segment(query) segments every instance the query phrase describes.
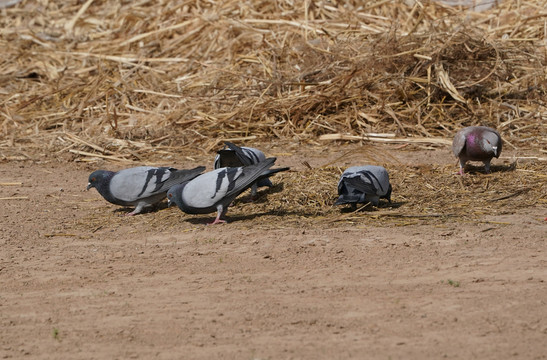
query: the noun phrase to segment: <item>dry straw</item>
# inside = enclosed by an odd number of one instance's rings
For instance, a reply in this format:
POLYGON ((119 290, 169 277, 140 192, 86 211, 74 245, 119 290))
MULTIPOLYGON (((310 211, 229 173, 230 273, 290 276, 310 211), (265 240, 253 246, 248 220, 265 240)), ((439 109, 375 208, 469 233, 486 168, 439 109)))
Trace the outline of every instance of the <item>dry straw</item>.
MULTIPOLYGON (((336 183, 341 171, 332 158, 322 167, 279 174, 274 178, 276 185, 257 203, 238 202, 229 212, 235 219, 259 216, 253 226, 275 227, 291 222, 324 222, 332 226, 356 221, 405 225, 420 222, 472 221, 510 213, 520 207, 544 207, 546 199, 545 158, 547 135, 545 131, 547 82, 547 1, 493 1, 493 7, 482 12, 460 6, 450 6, 438 1, 257 1, 134 1, 95 0, 59 2, 47 0, 0 0, 0 159, 5 161, 36 160, 48 155, 76 161, 116 160, 122 166, 189 156, 208 157, 226 140, 249 144, 267 140, 320 143, 331 147, 334 141, 401 143, 446 147, 454 133, 463 126, 481 124, 499 129, 509 149, 534 149, 536 155, 517 168, 500 166, 491 176, 453 177, 455 167, 390 165, 390 174, 394 188, 394 204, 376 209, 366 208, 358 214, 342 211, 332 206, 336 196, 336 183)), ((180 226, 180 218, 190 219, 174 208, 146 217, 156 228, 180 226)), ((111 212, 102 210, 83 218, 76 226, 95 231, 112 222, 111 212)), ((2 201, 21 200, 26 197, 10 196, 2 201)), ((124 222, 142 220, 113 217, 124 222)))
POLYGON ((547 1, 497 1, 491 9, 481 12, 432 1, 210 1, 133 1, 94 0, 62 2, 26 0, 6 2, 0 17, 0 45, 3 57, 0 63, 0 157, 10 160, 36 159, 37 154, 63 154, 80 160, 107 159, 127 162, 151 160, 182 149, 214 150, 223 139, 258 140, 270 139, 307 141, 319 139, 362 139, 388 142, 392 140, 444 144, 462 125, 481 124, 496 127, 512 147, 545 147, 545 126, 547 1), (390 134, 384 137, 373 137, 371 133, 390 134))
MULTIPOLYGON (((492 175, 482 175, 483 168, 469 168, 469 172, 476 175, 464 177, 454 175, 458 168, 451 165, 443 166, 391 166, 390 176, 394 191, 391 204, 383 200, 378 208, 367 206, 354 213, 349 206, 332 206, 337 198, 336 187, 342 168, 329 166, 277 174, 272 178, 273 188, 259 190, 259 201, 249 202, 249 193, 237 199, 228 212, 228 218, 232 225, 241 228, 251 226, 255 229, 303 228, 320 226, 328 228, 348 225, 403 226, 414 224, 430 224, 442 226, 460 222, 504 224, 504 215, 510 215, 521 209, 544 208, 546 203, 547 184, 544 168, 539 164, 520 164, 516 170, 514 165, 494 165, 492 175)), ((147 220, 149 231, 176 229, 180 231, 201 227, 212 220, 215 214, 205 215, 186 215, 177 208, 166 209, 163 203, 158 210, 138 219, 121 216, 126 211, 102 201, 96 202, 96 211, 90 211, 70 228, 65 230, 88 234, 96 229, 115 224, 140 223, 147 220)), ((528 221, 542 221, 541 212, 535 217, 531 216, 528 221)))

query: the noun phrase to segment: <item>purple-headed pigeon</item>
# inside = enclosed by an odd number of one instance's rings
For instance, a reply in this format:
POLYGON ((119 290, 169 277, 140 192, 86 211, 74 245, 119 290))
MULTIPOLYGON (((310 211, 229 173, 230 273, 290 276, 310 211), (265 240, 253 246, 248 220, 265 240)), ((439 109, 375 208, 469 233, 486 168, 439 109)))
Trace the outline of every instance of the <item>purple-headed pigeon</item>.
POLYGON ((502 149, 502 142, 500 134, 493 128, 482 126, 469 126, 458 131, 455 136, 453 142, 452 147, 454 155, 459 158, 460 167, 459 174, 464 175, 464 167, 467 161, 483 161, 486 173, 490 173, 490 163, 492 158, 500 156, 502 149))

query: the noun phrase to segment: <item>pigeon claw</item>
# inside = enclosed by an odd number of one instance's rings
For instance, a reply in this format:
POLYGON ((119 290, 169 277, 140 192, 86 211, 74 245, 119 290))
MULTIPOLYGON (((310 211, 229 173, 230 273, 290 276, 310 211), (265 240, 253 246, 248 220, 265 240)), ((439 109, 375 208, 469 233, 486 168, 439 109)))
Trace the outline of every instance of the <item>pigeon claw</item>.
POLYGON ((223 219, 216 218, 213 222, 209 223, 206 224, 208 225, 212 225, 216 224, 227 223, 227 221, 225 220, 221 220, 223 219))

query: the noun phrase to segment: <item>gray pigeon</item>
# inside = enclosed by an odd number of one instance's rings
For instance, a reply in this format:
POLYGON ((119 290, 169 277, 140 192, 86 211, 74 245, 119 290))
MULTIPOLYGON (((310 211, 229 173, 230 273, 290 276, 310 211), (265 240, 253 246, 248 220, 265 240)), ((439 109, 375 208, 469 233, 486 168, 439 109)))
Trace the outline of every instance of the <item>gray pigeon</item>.
POLYGON ((226 167, 214 170, 203 174, 185 183, 173 186, 167 193, 169 205, 176 204, 183 212, 191 214, 205 214, 217 211, 216 219, 210 224, 222 223, 227 221, 221 219, 226 213, 229 206, 235 198, 257 181, 268 177, 278 172, 288 170, 289 168, 270 169, 277 158, 268 158, 256 164, 239 167, 226 167))
POLYGON ((98 170, 90 174, 87 190, 93 187, 103 196, 103 198, 113 204, 125 206, 137 206, 134 210, 126 215, 135 215, 141 212, 143 208, 159 202, 165 198, 167 190, 174 185, 193 179, 206 169, 202 166, 187 170, 178 170, 174 168, 164 167, 158 167, 142 166, 122 170, 115 172, 104 170, 98 170))
MULTIPOLYGON (((263 152, 255 148, 249 147, 239 147, 231 142, 225 141, 226 148, 219 150, 214 162, 214 168, 217 169, 225 167, 238 167, 256 164, 266 159, 266 158, 263 152)), ((251 198, 255 199, 258 191, 258 187, 272 187, 273 185, 269 178, 264 178, 254 183, 251 187, 251 198)))
POLYGON ((388 171, 383 167, 379 166, 365 165, 367 166, 354 166, 347 169, 342 174, 338 184, 338 191, 339 197, 334 205, 349 204, 355 209, 357 203, 365 203, 369 202, 378 207, 380 197, 384 198, 391 202, 391 196, 392 188, 389 179, 388 171))
POLYGON ((470 126, 462 129, 456 133, 453 142, 452 147, 454 155, 459 158, 460 166, 459 174, 464 175, 464 167, 467 161, 482 161, 485 165, 485 169, 486 173, 490 173, 490 163, 492 158, 500 156, 502 149, 502 142, 500 134, 493 128, 482 126, 470 126))

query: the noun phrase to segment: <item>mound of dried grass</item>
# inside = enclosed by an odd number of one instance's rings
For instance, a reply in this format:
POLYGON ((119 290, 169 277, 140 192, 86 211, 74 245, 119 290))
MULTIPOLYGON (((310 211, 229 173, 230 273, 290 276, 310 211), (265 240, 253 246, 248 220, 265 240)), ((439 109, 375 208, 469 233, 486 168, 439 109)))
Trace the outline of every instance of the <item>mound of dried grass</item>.
MULTIPOLYGON (((395 223, 407 224, 414 221, 434 223, 469 221, 483 221, 484 217, 489 215, 493 217, 513 213, 519 209, 545 205, 547 190, 543 168, 538 164, 521 165, 516 169, 512 166, 496 166, 493 173, 486 178, 479 176, 458 177, 453 166, 389 166, 391 181, 394 190, 391 205, 384 200, 378 208, 367 206, 356 212, 350 212, 348 207, 333 205, 337 197, 336 185, 342 170, 334 167, 321 168, 283 174, 279 174, 277 182, 283 182, 283 191, 267 190, 267 200, 256 204, 238 204, 232 213, 239 214, 252 214, 256 212, 264 214, 279 215, 289 219, 293 216, 296 222, 308 219, 314 223, 329 222, 353 222, 391 225, 395 223), (399 206, 404 210, 398 211, 399 206)), ((484 172, 482 168, 476 171, 484 172)))
POLYGON ((76 157, 100 156, 115 160, 142 161, 186 148, 212 150, 224 139, 260 140, 266 138, 313 140, 324 134, 363 136, 369 133, 389 133, 398 137, 448 138, 461 126, 476 124, 495 126, 512 147, 545 146, 546 44, 546 6, 534 1, 505 1, 482 14, 432 1, 361 2, 289 1, 151 1, 123 2, 103 0, 61 2, 28 0, 0 10, 0 46, 3 50, 0 72, 1 156, 8 159, 32 158, 34 153, 53 152, 60 154, 71 152, 76 157))

